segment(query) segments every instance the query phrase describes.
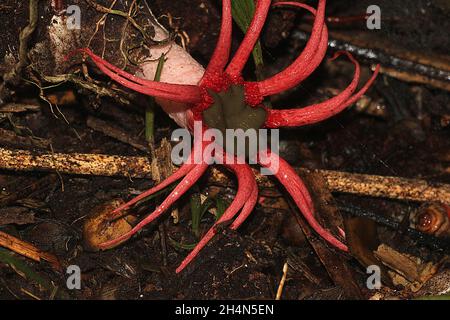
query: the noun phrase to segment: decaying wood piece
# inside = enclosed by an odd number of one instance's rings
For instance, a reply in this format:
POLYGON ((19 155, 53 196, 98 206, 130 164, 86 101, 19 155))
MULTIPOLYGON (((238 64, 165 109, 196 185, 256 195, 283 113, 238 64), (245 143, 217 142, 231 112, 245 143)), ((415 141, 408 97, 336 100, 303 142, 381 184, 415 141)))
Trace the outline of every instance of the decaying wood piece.
MULTIPOLYGON (((151 161, 146 157, 97 154, 87 154, 75 153, 71 154, 53 153, 41 153, 23 150, 10 150, 0 147, 0 169, 19 171, 55 171, 66 174, 112 176, 120 176, 140 178, 152 178, 152 168, 151 161)), ((297 168, 297 172, 304 175, 308 175, 314 172, 320 173, 327 183, 329 189, 333 192, 338 192, 405 200, 420 201, 435 201, 443 203, 450 203, 450 185, 439 183, 430 183, 425 180, 351 173, 328 170, 311 170, 303 168, 297 168)), ((229 186, 230 182, 226 175, 217 169, 213 169, 210 178, 212 184, 229 186)), ((257 181, 260 188, 275 188, 274 183, 266 176, 262 176, 255 170, 257 181)))
POLYGON ((44 252, 40 250, 31 244, 10 235, 1 231, 0 232, 0 246, 11 250, 19 254, 38 262, 44 260, 50 263, 55 270, 60 271, 62 270, 61 264, 55 256, 49 253, 44 252))
MULTIPOLYGON (((412 290, 416 291, 437 272, 439 266, 430 262, 425 262, 417 257, 401 253, 382 243, 374 253, 384 265, 388 266, 390 269, 394 270, 408 281, 413 283, 412 290)), ((397 278, 397 282, 402 281, 397 278)), ((395 276, 392 280, 396 281, 395 276)))
POLYGON ((31 224, 36 222, 35 213, 31 210, 27 208, 16 206, 11 206, 13 207, 0 208, 0 226, 9 224, 22 225, 31 224))
POLYGON ((98 154, 83 154, 39 153, 22 150, 9 150, 0 148, 0 168, 9 170, 20 171, 55 171, 62 173, 84 175, 115 176, 135 177, 144 178, 151 178, 151 164, 148 158, 144 157, 131 157, 110 155, 98 154))
POLYGON ((438 201, 444 203, 450 203, 450 184, 430 183, 425 180, 417 179, 411 179, 387 176, 382 176, 362 174, 356 174, 326 170, 322 170, 321 173, 327 181, 332 191, 357 194, 363 194, 378 197, 382 197, 418 201, 438 201))
POLYGON ((450 91, 450 82, 447 82, 430 78, 420 74, 410 73, 396 69, 395 68, 382 66, 380 69, 380 73, 386 74, 391 77, 407 82, 418 83, 422 84, 429 85, 436 88, 448 91, 450 91))
POLYGON ((353 217, 349 216, 344 220, 346 240, 351 254, 364 268, 373 265, 379 266, 381 273, 381 281, 386 285, 390 287, 395 287, 390 277, 387 269, 375 255, 374 252, 380 245, 380 241, 378 235, 377 224, 375 221, 362 217, 353 217))

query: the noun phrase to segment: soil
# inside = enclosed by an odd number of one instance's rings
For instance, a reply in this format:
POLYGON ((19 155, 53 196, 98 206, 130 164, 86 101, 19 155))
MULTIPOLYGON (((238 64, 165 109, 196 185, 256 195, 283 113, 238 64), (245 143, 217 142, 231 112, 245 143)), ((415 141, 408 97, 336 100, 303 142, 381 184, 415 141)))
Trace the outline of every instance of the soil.
MULTIPOLYGON (((185 271, 176 275, 175 269, 189 251, 173 243, 192 244, 198 240, 192 231, 189 199, 193 192, 210 193, 229 201, 235 192, 234 188, 223 189, 208 185, 206 178, 178 202, 180 220, 177 224, 168 214, 119 247, 101 252, 89 252, 83 247, 82 232, 84 220, 94 207, 116 198, 131 199, 137 191, 143 191, 154 185, 150 180, 103 177, 58 175, 52 182, 3 207, 26 207, 35 214, 32 223, 0 225, 1 230, 31 243, 40 249, 56 255, 65 266, 78 265, 82 272, 82 290, 66 290, 66 274, 55 272, 47 262, 39 263, 20 257, 23 262, 43 278, 53 281, 62 296, 74 299, 275 299, 284 263, 289 260, 291 268, 283 292, 283 299, 326 299, 349 298, 342 287, 334 283, 293 217, 295 213, 285 205, 274 209, 259 205, 242 228, 235 233, 224 228, 185 271), (168 240, 166 255, 161 249, 161 235, 168 240), (291 267, 296 260, 302 261, 302 268, 291 267), (160 224, 164 226, 165 234, 161 232, 160 224)), ((281 131, 282 155, 292 165, 352 172, 426 179, 433 182, 450 183, 449 165, 450 135, 450 93, 427 85, 405 82, 382 75, 367 95, 368 99, 382 111, 380 115, 352 108, 329 120, 317 125, 281 131)), ((89 116, 99 117, 117 126, 145 145, 143 134, 144 120, 142 109, 119 104, 111 98, 103 98, 67 84, 45 90, 46 97, 53 95, 60 100, 71 92, 75 92, 76 100, 53 111, 46 102, 41 100, 37 86, 23 85, 12 92, 9 101, 41 105, 39 111, 13 114, 11 119, 0 117, 0 128, 14 130, 20 135, 31 135, 51 141, 52 151, 66 153, 77 152, 128 155, 146 155, 146 153, 89 128, 85 123, 89 116)), ((448 55, 450 37, 441 30, 449 30, 449 8, 445 1, 430 1, 370 0, 329 2, 327 9, 329 15, 345 17, 364 14, 368 4, 378 4, 386 16, 395 17, 373 35, 403 46, 403 50, 448 55)), ((151 0, 148 4, 162 23, 172 32, 183 31, 189 35, 188 51, 205 66, 213 51, 220 23, 220 8, 215 0, 151 0), (166 17, 168 12, 174 18, 171 25, 166 17)), ((272 74, 289 64, 305 44, 291 36, 304 17, 290 10, 272 12, 262 38, 267 74, 272 74)), ((273 107, 290 107, 307 105, 331 96, 329 88, 344 88, 352 78, 352 65, 341 59, 325 63, 297 88, 272 99, 273 107)), ((398 221, 405 220, 419 208, 419 203, 340 194, 334 194, 335 202, 345 206, 355 206, 398 221)), ((0 262, 0 299, 32 299, 32 295, 44 299, 52 298, 52 291, 39 285, 8 265, 0 262)), ((0 57, 11 51, 17 55, 18 32, 27 22, 27 1, 7 1, 0 4, 0 15, 8 29, 0 33, 0 57)), ((421 246, 399 231, 379 227, 380 240, 404 252, 416 253, 428 261, 440 261, 446 252, 433 252, 428 246, 421 246)), ((34 183, 48 177, 49 173, 0 171, 0 201, 7 196, 27 189, 34 183)), ((159 109, 156 113, 156 146, 164 138, 169 138, 176 125, 159 109)), ((347 256, 346 260, 365 299, 373 294, 365 288, 365 267, 347 256)), ((366 32, 363 21, 347 25, 331 25, 330 29, 359 33, 366 32)), ((105 48, 105 59, 119 65, 123 63, 117 56, 117 41, 105 48)), ((108 18, 106 34, 120 34, 121 25, 108 18)), ((200 233, 205 233, 214 221, 214 215, 207 213, 201 223, 200 233)), ((40 10, 41 22, 51 16, 50 7, 41 6, 40 10)), ((156 203, 152 200, 138 211, 142 215, 151 211, 156 203)), ((237 48, 242 36, 235 25, 233 49, 237 48)), ((39 40, 44 33, 45 23, 40 23, 33 41, 39 40)), ((369 65, 363 65, 362 82, 370 76, 369 65)), ((139 35, 128 34, 126 45, 130 47, 139 35)), ((245 77, 251 79, 255 73, 250 62, 245 77)), ((100 49, 101 37, 93 39, 93 50, 100 49)), ((0 147, 28 148, 24 146, 8 145, 0 142, 0 147)), ((100 16, 90 8, 88 19, 100 16)), ((407 298, 411 291, 395 293, 407 298)), ((120 0, 116 9, 123 9, 125 5, 120 0)), ((95 80, 105 80, 100 75, 94 74, 95 80)), ((51 72, 43 63, 42 72, 51 72)), ((4 71, 8 64, 2 63, 0 71, 4 71)), ((147 101, 140 97, 138 105, 147 101)), ((126 70, 135 71, 130 64, 126 70)), ((104 4, 111 1, 97 1, 104 4)))

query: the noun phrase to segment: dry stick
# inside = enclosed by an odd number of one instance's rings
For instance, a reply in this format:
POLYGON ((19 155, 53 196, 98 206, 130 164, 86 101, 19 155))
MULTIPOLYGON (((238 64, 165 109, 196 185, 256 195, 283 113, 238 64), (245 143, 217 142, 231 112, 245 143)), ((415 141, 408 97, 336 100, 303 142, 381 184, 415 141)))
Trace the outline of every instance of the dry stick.
POLYGON ((282 270, 283 272, 282 278, 281 278, 276 295, 275 301, 276 300, 281 300, 281 297, 285 283, 287 276, 288 268, 288 264, 286 261, 285 263, 282 270))
MULTIPOLYGON (((149 141, 149 144, 153 150, 152 149, 153 161, 152 160, 153 167, 153 176, 157 184, 169 177, 174 170, 173 164, 171 160, 171 147, 170 143, 167 139, 163 139, 161 143, 159 148, 155 149, 153 141, 149 141)), ((161 253, 163 262, 163 266, 167 266, 167 258, 168 254, 167 249, 167 235, 165 227, 165 223, 160 223, 158 227, 160 236, 161 248, 161 253)), ((172 210, 172 216, 174 211, 174 210, 172 210)))
MULTIPOLYGON (((19 171, 57 171, 61 173, 87 175, 112 176, 122 176, 140 178, 152 178, 152 170, 151 161, 145 157, 139 157, 96 154, 82 154, 78 153, 70 154, 55 153, 51 154, 20 150, 11 150, 0 148, 0 169, 19 171)), ((338 192, 406 200, 421 201, 438 201, 444 203, 450 203, 450 184, 430 183, 425 180, 363 174, 358 174, 327 170, 311 170, 303 168, 296 168, 297 172, 306 175, 313 173, 318 173, 322 175, 327 183, 329 188, 333 192, 338 192)), ((213 169, 210 182, 219 185, 229 185, 229 180, 226 175, 217 169, 213 169)), ((274 184, 268 177, 259 175, 258 170, 254 170, 259 186, 263 188, 275 188, 274 184)))
POLYGON ((73 74, 62 74, 64 75, 51 76, 47 76, 43 75, 42 77, 44 81, 57 85, 67 82, 75 84, 79 88, 87 90, 94 93, 100 97, 108 97, 112 98, 122 105, 127 106, 132 106, 136 96, 132 93, 123 91, 124 90, 114 87, 108 88, 100 86, 90 81, 86 81, 81 79, 77 76, 73 74))

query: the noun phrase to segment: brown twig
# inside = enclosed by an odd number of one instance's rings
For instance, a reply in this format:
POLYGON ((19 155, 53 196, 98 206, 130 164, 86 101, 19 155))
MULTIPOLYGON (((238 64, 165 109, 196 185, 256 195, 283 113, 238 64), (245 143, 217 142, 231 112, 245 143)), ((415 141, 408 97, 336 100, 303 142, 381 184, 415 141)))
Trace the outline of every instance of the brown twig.
POLYGON ((115 100, 121 104, 128 106, 133 105, 132 100, 135 100, 135 94, 126 93, 120 89, 114 87, 110 88, 103 87, 98 85, 93 82, 83 80, 73 74, 63 74, 65 75, 51 76, 42 76, 43 80, 50 83, 55 84, 62 84, 66 82, 70 82, 83 89, 93 92, 100 97, 109 97, 115 100))
POLYGON ((282 277, 279 284, 277 291, 275 300, 281 300, 281 297, 286 280, 287 276, 288 268, 288 264, 286 261, 285 264, 283 266, 282 273, 283 271, 282 277))
MULTIPOLYGON (((148 158, 98 154, 84 154, 40 153, 23 150, 11 150, 0 148, 0 169, 19 171, 57 171, 61 173, 84 175, 117 176, 144 178, 152 178, 152 167, 151 162, 148 158)), ((431 183, 424 180, 351 173, 327 170, 311 170, 303 168, 296 168, 299 173, 306 175, 316 172, 322 175, 331 191, 378 197, 417 201, 436 201, 449 204, 450 194, 450 184, 431 183)), ((229 185, 229 180, 226 175, 217 169, 213 169, 210 179, 211 184, 224 185, 229 185)), ((261 188, 275 188, 274 184, 267 176, 262 176, 255 170, 258 183, 261 188)))
MULTIPOLYGON (((171 175, 174 170, 174 167, 171 161, 170 155, 172 150, 170 143, 167 139, 163 139, 159 148, 156 149, 153 143, 153 141, 149 141, 149 145, 151 150, 153 161, 152 160, 153 171, 152 175, 154 180, 158 183, 167 178, 171 175)), ((160 223, 158 227, 160 237, 161 247, 161 253, 163 264, 163 266, 167 266, 167 258, 168 254, 167 249, 167 234, 164 223, 160 223)), ((174 214, 172 210, 172 215, 174 214)))

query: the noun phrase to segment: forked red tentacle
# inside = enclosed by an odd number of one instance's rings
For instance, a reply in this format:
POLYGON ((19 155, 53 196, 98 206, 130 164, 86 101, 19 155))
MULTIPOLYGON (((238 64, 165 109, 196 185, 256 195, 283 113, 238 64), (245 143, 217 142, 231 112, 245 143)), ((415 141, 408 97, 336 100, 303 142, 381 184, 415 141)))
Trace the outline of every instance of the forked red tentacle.
POLYGON ((271 0, 257 0, 254 17, 253 18, 242 42, 239 47, 226 69, 225 72, 233 79, 239 78, 244 67, 259 37, 261 31, 265 23, 268 12, 271 4, 271 0))
POLYGON ((81 52, 89 55, 98 68, 112 79, 122 85, 135 91, 148 95, 184 103, 197 103, 201 101, 201 94, 198 86, 192 85, 188 85, 174 84, 154 81, 143 79, 128 73, 113 65, 93 53, 90 49, 85 48, 76 50, 75 52, 81 52))
POLYGON ((370 87, 376 78, 379 71, 379 64, 376 68, 370 79, 366 83, 358 92, 351 96, 354 90, 352 88, 356 80, 357 83, 359 76, 359 65, 349 53, 348 55, 357 68, 353 81, 345 90, 338 95, 326 101, 298 109, 285 109, 281 110, 267 109, 268 115, 265 124, 266 128, 293 127, 316 123, 327 119, 337 114, 358 100, 370 87))
POLYGON ((247 186, 252 189, 252 190, 249 197, 247 201, 244 205, 241 211, 241 212, 233 222, 230 227, 233 231, 239 228, 242 223, 246 220, 253 210, 256 205, 258 198, 258 187, 255 179, 253 185, 254 186, 247 186))
POLYGON ((314 8, 304 4, 295 2, 279 2, 275 4, 276 6, 287 5, 303 8, 316 15, 313 26, 310 38, 307 43, 303 51, 290 66, 279 73, 268 79, 257 82, 260 94, 263 96, 273 95, 289 89, 297 85, 303 80, 310 75, 323 59, 325 55, 328 38, 328 33, 324 22, 325 8, 326 0, 319 0, 317 12, 314 8))
POLYGON ((357 87, 360 75, 360 68, 359 64, 350 53, 341 51, 336 53, 331 59, 332 60, 345 53, 355 67, 355 70, 353 78, 350 84, 341 93, 330 99, 320 103, 297 109, 285 109, 279 110, 269 109, 267 110, 268 114, 266 119, 265 126, 271 128, 276 128, 286 126, 299 126, 307 124, 310 124, 310 115, 313 114, 318 117, 324 113, 328 113, 334 115, 332 106, 338 106, 343 104, 350 97, 357 87))
POLYGON ((170 176, 152 188, 140 194, 128 202, 120 206, 110 213, 110 219, 113 219, 120 215, 122 211, 129 208, 141 200, 167 187, 173 183, 187 175, 196 165, 194 160, 194 156, 197 152, 201 152, 206 145, 199 150, 200 146, 202 142, 195 139, 196 143, 195 143, 192 151, 185 163, 179 168, 170 176))
POLYGON ((113 219, 118 216, 122 211, 127 209, 141 200, 159 191, 160 191, 169 186, 173 183, 187 175, 196 165, 194 164, 190 164, 186 163, 176 170, 173 174, 163 181, 157 185, 150 189, 140 194, 128 202, 120 206, 110 213, 111 219, 113 219))
MULTIPOLYGON (((275 157, 279 162, 278 170, 274 174, 275 176, 286 189, 293 199, 296 204, 311 227, 324 239, 334 246, 344 251, 348 251, 347 245, 345 245, 327 230, 322 227, 317 221, 310 206, 305 200, 305 192, 309 194, 309 193, 304 184, 293 168, 283 159, 273 153, 268 156, 275 157)), ((266 166, 265 164, 261 163, 261 165, 266 166)))
MULTIPOLYGON (((342 110, 356 102, 364 93, 368 90, 375 80, 378 74, 380 69, 380 65, 378 63, 375 68, 374 72, 371 77, 361 89, 355 94, 348 99, 340 108, 342 110)), ((323 120, 326 119, 325 117, 323 120)))
POLYGON ((176 273, 181 272, 198 254, 201 250, 214 236, 217 232, 216 228, 218 224, 231 220, 244 205, 251 195, 252 189, 248 187, 249 184, 256 183, 252 170, 247 164, 227 164, 226 166, 234 171, 238 180, 238 189, 234 200, 221 217, 208 231, 202 238, 196 246, 182 262, 176 270, 176 273))
POLYGON ((229 57, 231 48, 232 26, 231 0, 222 0, 222 20, 220 32, 217 44, 211 59, 207 67, 200 84, 202 84, 204 79, 209 77, 213 77, 222 73, 226 67, 229 57))
MULTIPOLYGON (((320 56, 322 59, 310 59, 309 63, 305 63, 299 67, 303 68, 303 76, 298 78, 299 83, 300 82, 307 78, 312 72, 314 72, 321 63, 326 53, 328 46, 328 29, 324 21, 319 43, 316 49, 316 56, 320 56)), ((302 8, 307 10, 311 12, 315 20, 317 13, 315 9, 307 5, 302 4, 298 3, 286 2, 279 2, 274 4, 275 7, 280 7, 284 5, 289 6, 294 6, 302 8)))
POLYGON ((130 238, 140 230, 146 225, 156 219, 162 214, 176 201, 187 191, 193 186, 208 168, 208 164, 204 163, 200 164, 197 164, 182 180, 177 186, 157 208, 149 215, 141 221, 128 232, 115 239, 105 242, 99 245, 100 248, 105 249, 116 245, 130 238))
MULTIPOLYGON (((257 157, 258 163, 262 166, 270 169, 269 166, 273 169, 270 171, 277 170, 280 163, 280 157, 269 149, 265 149, 258 152, 257 157)), ((303 201, 310 211, 314 211, 314 207, 312 199, 307 188, 305 184, 300 180, 298 185, 299 187, 301 199, 303 201)))

